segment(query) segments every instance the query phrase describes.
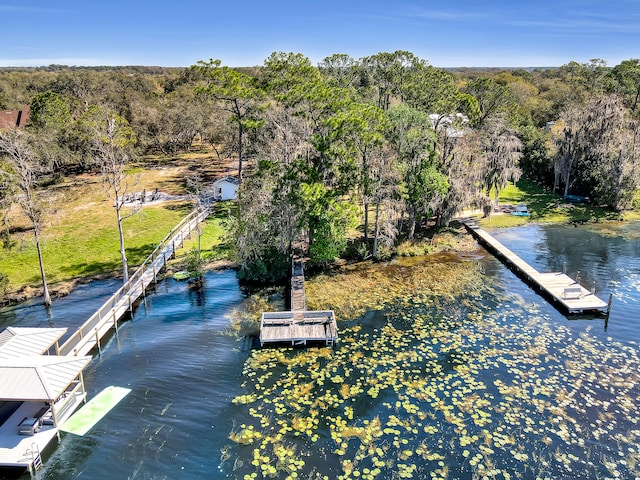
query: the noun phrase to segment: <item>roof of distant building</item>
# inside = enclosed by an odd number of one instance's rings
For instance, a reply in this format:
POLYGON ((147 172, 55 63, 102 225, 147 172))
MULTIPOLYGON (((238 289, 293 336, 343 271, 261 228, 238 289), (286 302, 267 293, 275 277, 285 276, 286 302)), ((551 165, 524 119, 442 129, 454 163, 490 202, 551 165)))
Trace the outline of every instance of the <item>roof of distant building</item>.
POLYGON ((7 129, 24 126, 28 123, 30 116, 30 109, 28 105, 26 105, 20 110, 8 110, 0 112, 0 130, 7 129))
POLYGON ((229 176, 225 176, 214 181, 213 184, 228 183, 230 183, 236 185, 240 185, 241 181, 236 177, 229 176))

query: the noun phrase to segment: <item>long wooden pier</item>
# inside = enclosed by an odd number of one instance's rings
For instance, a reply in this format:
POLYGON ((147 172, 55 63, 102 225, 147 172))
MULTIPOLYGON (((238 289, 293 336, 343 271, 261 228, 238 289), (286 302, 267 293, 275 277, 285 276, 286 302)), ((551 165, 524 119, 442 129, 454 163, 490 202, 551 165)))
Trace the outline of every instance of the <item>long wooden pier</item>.
POLYGON ((296 247, 292 258, 290 299, 291 311, 277 312, 264 312, 261 319, 260 336, 261 347, 268 343, 285 343, 293 345, 305 345, 309 342, 323 342, 327 345, 333 345, 338 338, 336 319, 333 310, 319 311, 306 311, 306 304, 304 284, 304 261, 301 247, 296 247))
POLYGON ((143 296, 150 284, 156 283, 158 274, 169 260, 182 245, 184 241, 197 226, 208 217, 210 210, 208 206, 193 211, 175 227, 167 235, 123 286, 117 291, 80 327, 59 347, 59 355, 71 355, 82 356, 87 354, 96 348, 100 349, 100 340, 112 329, 117 330, 119 321, 127 314, 132 312, 134 303, 143 296))
POLYGON ((585 313, 608 314, 611 300, 607 303, 595 295, 595 292, 590 291, 571 278, 563 272, 541 273, 527 263, 488 233, 469 220, 461 220, 470 233, 485 247, 505 264, 510 267, 523 279, 539 291, 560 309, 569 314, 581 314, 585 313))

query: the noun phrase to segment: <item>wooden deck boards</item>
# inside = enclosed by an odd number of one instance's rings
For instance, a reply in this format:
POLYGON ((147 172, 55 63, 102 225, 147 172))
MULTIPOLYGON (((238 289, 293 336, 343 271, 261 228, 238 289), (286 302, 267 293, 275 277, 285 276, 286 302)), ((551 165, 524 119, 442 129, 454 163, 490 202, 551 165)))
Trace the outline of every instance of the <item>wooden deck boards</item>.
POLYGON ((291 265, 291 311, 296 312, 304 312, 307 308, 307 304, 304 289, 304 259, 302 255, 302 246, 298 246, 294 249, 294 253, 291 265))
POLYGON ((292 261, 291 276, 291 295, 290 299, 291 311, 279 312, 266 312, 262 315, 260 331, 260 342, 263 347, 267 343, 287 343, 293 345, 305 345, 309 342, 323 342, 327 345, 332 345, 338 338, 336 319, 333 311, 306 311, 306 304, 304 282, 304 261, 302 255, 302 248, 298 246, 295 251, 292 261))
POLYGON ((557 305, 570 314, 591 312, 603 314, 608 313, 609 304, 565 274, 560 272, 544 273, 539 272, 506 247, 487 232, 479 228, 471 221, 462 221, 466 228, 481 244, 487 248, 505 263, 513 268, 518 274, 545 294, 557 305), (565 292, 571 292, 567 296, 565 292))
POLYGON ((333 344, 338 338, 336 321, 333 311, 307 311, 303 312, 265 312, 262 317, 260 333, 261 346, 267 343, 289 343, 293 345, 305 345, 309 342, 323 342, 329 345, 333 344))

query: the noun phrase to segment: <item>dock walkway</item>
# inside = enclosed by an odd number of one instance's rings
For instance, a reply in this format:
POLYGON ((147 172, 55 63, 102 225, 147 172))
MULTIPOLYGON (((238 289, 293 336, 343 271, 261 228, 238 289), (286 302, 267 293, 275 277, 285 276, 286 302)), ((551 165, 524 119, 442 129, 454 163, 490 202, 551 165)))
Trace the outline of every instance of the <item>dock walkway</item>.
POLYGON ((605 302, 590 291, 562 272, 543 273, 539 272, 487 232, 480 228, 472 220, 461 220, 470 233, 484 246, 515 271, 518 275, 548 298, 562 310, 569 314, 581 314, 585 313, 608 314, 610 303, 605 302))
POLYGON ((304 281, 304 259, 301 248, 295 248, 292 263, 290 293, 290 302, 291 310, 297 319, 301 319, 302 312, 306 311, 306 299, 304 281))
POLYGON ((261 319, 260 336, 261 347, 268 343, 285 343, 293 345, 305 345, 309 342, 323 342, 327 345, 333 345, 338 338, 336 318, 332 310, 320 311, 306 311, 306 301, 304 283, 304 260, 302 247, 299 245, 294 248, 294 253, 292 258, 290 299, 291 311, 275 312, 264 312, 261 319))
POLYGON ((182 245, 184 241, 197 226, 208 217, 211 210, 207 207, 196 210, 186 217, 170 232, 122 287, 117 291, 80 327, 61 345, 59 351, 59 355, 73 355, 82 356, 87 354, 96 348, 100 349, 100 341, 112 328, 117 331, 119 321, 127 314, 132 311, 134 303, 145 295, 147 289, 152 283, 156 283, 158 273, 165 267, 167 262, 182 245))

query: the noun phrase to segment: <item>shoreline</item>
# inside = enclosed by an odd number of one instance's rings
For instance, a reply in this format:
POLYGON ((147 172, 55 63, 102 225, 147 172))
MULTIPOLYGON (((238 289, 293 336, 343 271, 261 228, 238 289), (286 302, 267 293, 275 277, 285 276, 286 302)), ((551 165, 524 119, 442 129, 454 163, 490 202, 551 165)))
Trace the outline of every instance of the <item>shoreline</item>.
MULTIPOLYGON (((112 272, 90 275, 61 281, 54 284, 48 285, 51 298, 62 298, 70 294, 76 288, 81 285, 85 285, 95 280, 120 279, 121 275, 112 272)), ((5 294, 0 302, 0 308, 5 308, 14 306, 42 296, 42 286, 36 287, 27 285, 23 285, 20 289, 5 294)), ((235 263, 229 260, 216 260, 209 263, 204 267, 205 271, 232 269, 236 267, 235 263)), ((162 278, 170 277, 174 273, 174 269, 172 268, 164 273, 162 278)))
MULTIPOLYGON (((62 281, 49 285, 51 298, 61 298, 70 294, 77 286, 86 284, 95 280, 116 279, 122 277, 117 272, 90 275, 62 281)), ((38 297, 42 295, 42 286, 23 285, 20 289, 5 294, 0 301, 0 308, 11 307, 38 297)), ((605 222, 616 222, 629 223, 637 220, 632 218, 619 220, 608 220, 596 219, 578 222, 574 221, 552 222, 545 222, 541 219, 529 220, 524 223, 540 223, 576 225, 579 223, 583 225, 590 224, 601 224, 605 222)), ((205 271, 237 268, 237 264, 230 260, 225 259, 208 262, 204 267, 205 271)), ((489 230, 518 227, 524 224, 504 225, 497 225, 493 226, 489 224, 482 227, 489 230)), ((468 210, 455 217, 453 222, 457 222, 461 216, 478 215, 479 211, 468 210)), ((410 253, 398 254, 398 244, 395 248, 397 257, 411 257, 416 255, 410 253)), ((468 250, 468 247, 450 249, 462 253, 468 250)), ((177 268, 171 268, 164 276, 170 276, 177 268)), ((427 237, 417 238, 413 241, 424 241, 427 237)), ((499 217, 506 214, 499 212, 493 214, 499 217)), ((436 232, 434 239, 439 236, 436 232)), ((180 260, 174 260, 174 264, 180 260)), ((337 259, 336 264, 341 262, 337 259)))

